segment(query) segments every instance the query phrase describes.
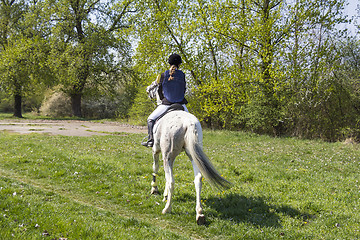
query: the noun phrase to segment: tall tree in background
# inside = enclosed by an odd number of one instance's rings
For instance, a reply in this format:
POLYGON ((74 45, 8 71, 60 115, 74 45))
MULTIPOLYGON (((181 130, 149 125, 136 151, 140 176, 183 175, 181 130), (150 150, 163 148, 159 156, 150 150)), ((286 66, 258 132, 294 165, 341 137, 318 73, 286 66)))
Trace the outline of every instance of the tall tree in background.
POLYGON ((22 117, 21 110, 22 86, 20 76, 14 76, 15 72, 11 73, 10 70, 10 66, 5 65, 7 61, 5 56, 8 52, 10 47, 8 46, 10 45, 9 41, 16 37, 19 30, 19 23, 23 15, 23 8, 24 2, 18 2, 14 0, 4 0, 0 2, 0 25, 1 37, 0 41, 1 45, 1 50, 0 50, 2 62, 0 67, 1 81, 2 86, 13 93, 15 102, 15 107, 14 116, 18 117, 22 117))
POLYGON ((48 76, 48 72, 46 68, 46 46, 44 39, 43 30, 40 23, 42 19, 40 14, 41 10, 41 4, 36 1, 30 1, 2 0, 0 3, 0 26, 1 24, 0 41, 1 46, 0 53, 0 82, 2 89, 10 93, 14 98, 14 116, 18 117, 22 117, 22 105, 23 97, 29 92, 33 91, 43 82, 42 80, 48 76))
POLYGON ((73 115, 80 117, 82 116, 81 105, 81 101, 86 85, 89 81, 90 77, 100 80, 99 75, 103 74, 104 76, 110 72, 121 70, 125 72, 130 65, 130 60, 131 46, 127 39, 126 30, 128 26, 127 17, 130 12, 132 12, 130 0, 119 1, 109 0, 105 1, 95 0, 49 0, 47 2, 50 13, 51 33, 50 39, 52 48, 51 57, 52 68, 63 87, 63 91, 70 95, 73 115))
POLYGON ((254 67, 255 73, 250 79, 250 84, 254 87, 251 91, 246 113, 249 120, 247 125, 256 130, 260 130, 264 132, 274 133, 275 136, 279 133, 281 126, 279 126, 283 118, 281 111, 282 105, 281 100, 281 96, 284 84, 284 80, 281 71, 279 70, 280 52, 285 40, 289 37, 290 21, 286 18, 289 16, 282 16, 285 2, 282 0, 255 0, 249 2, 248 7, 252 13, 249 20, 253 23, 252 35, 248 41, 251 52, 254 57, 254 67))
POLYGON ((341 107, 336 102, 343 97, 343 93, 342 84, 334 76, 334 70, 339 67, 339 59, 341 54, 336 49, 337 42, 343 39, 343 32, 338 28, 339 24, 347 22, 343 12, 345 1, 339 1, 325 0, 313 2, 298 0, 292 5, 290 10, 294 20, 294 30, 291 35, 284 60, 284 71, 289 76, 290 90, 288 100, 288 117, 291 121, 293 134, 300 136, 313 137, 321 137, 325 139, 333 139, 337 137, 336 134, 346 121, 344 120, 345 114, 339 115, 341 107))
POLYGON ((239 115, 241 107, 245 100, 245 91, 243 74, 250 65, 246 64, 248 48, 247 50, 245 46, 246 38, 252 33, 250 32, 245 18, 249 12, 245 9, 245 1, 232 2, 228 1, 208 1, 198 0, 191 5, 191 18, 187 21, 189 35, 193 37, 194 58, 196 69, 196 73, 201 80, 201 84, 192 89, 192 101, 188 104, 193 112, 210 127, 231 127, 234 121, 234 116, 239 115))

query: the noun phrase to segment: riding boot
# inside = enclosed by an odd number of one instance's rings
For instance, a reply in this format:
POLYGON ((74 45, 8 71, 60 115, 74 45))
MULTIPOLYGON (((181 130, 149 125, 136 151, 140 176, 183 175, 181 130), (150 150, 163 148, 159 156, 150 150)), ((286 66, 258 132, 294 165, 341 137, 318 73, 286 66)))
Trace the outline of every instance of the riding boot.
POLYGON ((144 146, 148 147, 152 147, 154 143, 153 133, 153 129, 155 121, 153 120, 148 120, 147 125, 148 123, 148 140, 149 141, 140 143, 144 146))

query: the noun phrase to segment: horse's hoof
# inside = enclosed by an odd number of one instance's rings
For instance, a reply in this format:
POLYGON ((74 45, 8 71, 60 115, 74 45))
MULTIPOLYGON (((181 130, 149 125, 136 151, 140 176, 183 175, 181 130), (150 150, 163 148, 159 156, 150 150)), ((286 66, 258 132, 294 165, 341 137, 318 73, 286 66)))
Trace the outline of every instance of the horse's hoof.
POLYGON ((171 212, 171 208, 164 208, 162 212, 162 214, 170 213, 171 212))
POLYGON ((160 195, 160 194, 159 190, 152 190, 151 193, 153 195, 160 195))
POLYGON ((205 225, 206 221, 205 220, 205 216, 201 214, 202 215, 197 216, 197 224, 200 225, 205 225))
POLYGON ((158 189, 159 188, 152 188, 151 193, 153 195, 159 195, 160 193, 158 189))

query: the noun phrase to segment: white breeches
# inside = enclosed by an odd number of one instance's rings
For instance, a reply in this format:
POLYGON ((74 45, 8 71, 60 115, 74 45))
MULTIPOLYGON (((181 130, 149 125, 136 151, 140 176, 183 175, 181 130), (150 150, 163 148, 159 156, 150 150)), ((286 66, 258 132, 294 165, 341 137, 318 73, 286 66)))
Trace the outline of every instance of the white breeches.
MULTIPOLYGON (((171 105, 166 105, 160 104, 162 105, 158 105, 158 106, 150 115, 147 120, 151 120, 155 121, 155 120, 169 109, 171 105)), ((183 105, 185 111, 188 112, 189 112, 185 104, 182 104, 182 107, 183 105)))

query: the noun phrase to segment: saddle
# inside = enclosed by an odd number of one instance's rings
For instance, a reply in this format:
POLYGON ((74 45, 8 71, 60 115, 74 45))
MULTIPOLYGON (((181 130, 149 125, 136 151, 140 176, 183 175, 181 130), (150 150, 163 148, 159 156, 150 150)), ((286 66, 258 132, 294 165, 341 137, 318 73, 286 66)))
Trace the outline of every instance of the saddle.
POLYGON ((164 117, 167 113, 174 111, 183 111, 185 110, 183 106, 182 105, 178 103, 175 103, 171 105, 169 109, 159 116, 156 120, 154 124, 153 131, 154 134, 157 130, 159 123, 159 122, 163 116, 164 117))
POLYGON ((156 121, 157 122, 164 116, 168 113, 174 111, 183 111, 185 110, 183 106, 181 106, 183 105, 178 103, 174 103, 172 104, 171 104, 170 108, 158 117, 156 121))

